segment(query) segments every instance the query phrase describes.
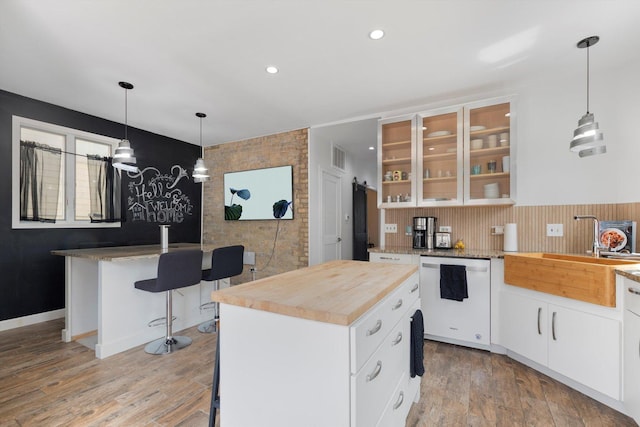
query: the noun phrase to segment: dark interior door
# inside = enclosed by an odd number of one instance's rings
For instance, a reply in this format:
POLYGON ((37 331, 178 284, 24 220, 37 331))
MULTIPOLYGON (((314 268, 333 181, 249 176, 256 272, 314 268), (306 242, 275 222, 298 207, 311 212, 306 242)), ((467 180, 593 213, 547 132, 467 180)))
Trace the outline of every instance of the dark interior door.
POLYGON ((352 183, 353 189, 353 211, 352 215, 353 221, 353 259, 356 260, 368 261, 368 241, 367 218, 367 194, 365 186, 356 182, 352 183))

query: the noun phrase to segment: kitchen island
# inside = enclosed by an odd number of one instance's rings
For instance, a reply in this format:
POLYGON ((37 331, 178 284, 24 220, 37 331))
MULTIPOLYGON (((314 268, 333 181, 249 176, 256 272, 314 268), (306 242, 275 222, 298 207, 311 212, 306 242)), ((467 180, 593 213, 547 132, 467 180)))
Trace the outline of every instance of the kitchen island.
POLYGON ((410 338, 411 318, 420 305, 417 266, 376 264, 356 261, 334 261, 285 273, 212 293, 212 300, 220 302, 220 354, 221 426, 228 426, 397 426, 404 425, 411 403, 419 398, 420 377, 410 376, 410 338))
MULTIPOLYGON (((98 359, 106 357, 164 336, 164 321, 151 322, 166 317, 166 301, 164 293, 145 292, 134 288, 134 281, 156 277, 159 257, 163 251, 160 245, 146 245, 81 249, 55 250, 51 254, 65 257, 65 327, 62 331, 62 338, 64 342, 77 341, 94 349, 98 359)), ((202 289, 198 285, 180 289, 173 301, 174 332, 196 325, 213 317, 211 310, 199 310, 200 304, 207 301, 212 288, 211 282, 202 282, 202 289)), ((203 268, 210 267, 212 247, 203 247, 199 244, 187 243, 169 244, 168 252, 190 249, 202 249, 205 253, 203 260, 203 268)))

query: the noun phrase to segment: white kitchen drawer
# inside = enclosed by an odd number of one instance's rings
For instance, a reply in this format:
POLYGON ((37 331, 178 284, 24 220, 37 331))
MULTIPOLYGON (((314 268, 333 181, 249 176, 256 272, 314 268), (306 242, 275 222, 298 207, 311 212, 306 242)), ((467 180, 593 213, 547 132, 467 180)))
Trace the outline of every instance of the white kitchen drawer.
POLYGON ((406 317, 399 321, 384 339, 381 346, 365 364, 358 374, 351 376, 352 400, 352 426, 374 426, 380 417, 399 378, 406 378, 403 374, 408 368, 409 332, 409 319, 406 317))
POLYGON ((636 315, 640 315, 640 283, 627 279, 623 280, 624 292, 624 305, 625 309, 630 311, 636 314, 636 315))
POLYGON ((410 277, 392 293, 381 301, 353 324, 350 330, 350 341, 352 350, 351 357, 351 373, 355 374, 360 371, 364 363, 368 360, 387 334, 403 316, 407 316, 407 312, 419 297, 419 281, 418 274, 416 273, 410 277))
POLYGON ((373 252, 369 254, 369 258, 370 262, 377 262, 399 264, 416 264, 411 254, 406 254, 384 253, 377 253, 373 252))
POLYGON ((396 387, 384 410, 383 414, 376 425, 376 427, 398 427, 405 426, 407 416, 412 404, 410 395, 409 384, 405 375, 403 375, 396 387))

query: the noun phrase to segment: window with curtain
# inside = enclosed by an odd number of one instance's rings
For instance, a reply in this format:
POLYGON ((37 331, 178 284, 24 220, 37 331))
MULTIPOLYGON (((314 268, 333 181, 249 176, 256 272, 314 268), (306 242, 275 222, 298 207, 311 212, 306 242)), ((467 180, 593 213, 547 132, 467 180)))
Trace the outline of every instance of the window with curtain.
POLYGON ((77 130, 14 116, 13 121, 13 207, 12 228, 117 227, 122 219, 120 174, 113 169, 111 156, 119 140, 77 130))
POLYGON ((20 140, 20 221, 55 222, 58 216, 58 207, 60 188, 60 176, 62 152, 59 148, 55 148, 46 144, 42 144, 32 141, 26 141, 20 140))

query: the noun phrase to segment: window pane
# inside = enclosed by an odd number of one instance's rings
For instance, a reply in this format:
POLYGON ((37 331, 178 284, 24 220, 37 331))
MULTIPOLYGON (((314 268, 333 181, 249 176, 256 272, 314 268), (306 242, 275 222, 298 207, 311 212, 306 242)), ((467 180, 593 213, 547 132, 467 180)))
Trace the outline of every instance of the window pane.
MULTIPOLYGON (((66 139, 65 135, 33 129, 25 127, 21 127, 21 134, 20 139, 24 141, 33 141, 41 144, 45 144, 58 149, 65 150, 65 143, 66 139)), ((61 160, 59 188, 56 219, 57 221, 65 219, 65 204, 66 196, 64 183, 65 181, 65 156, 62 156, 61 160)), ((33 214, 31 205, 28 210, 28 214, 33 214)))
POLYGON ((75 199, 75 219, 79 221, 89 221, 91 212, 89 186, 89 175, 86 155, 97 155, 107 157, 111 157, 111 145, 80 139, 76 139, 76 152, 78 155, 75 162, 76 168, 75 199))

